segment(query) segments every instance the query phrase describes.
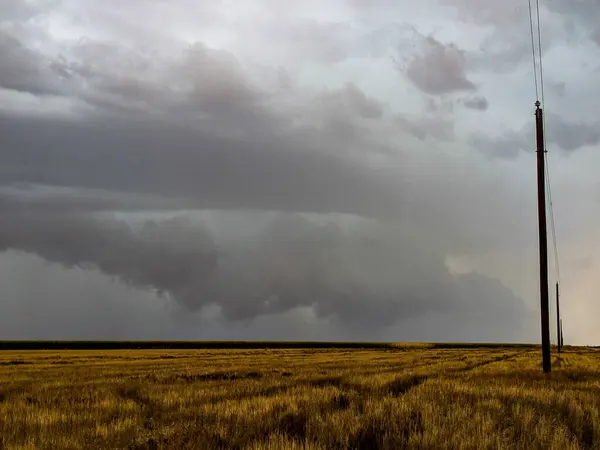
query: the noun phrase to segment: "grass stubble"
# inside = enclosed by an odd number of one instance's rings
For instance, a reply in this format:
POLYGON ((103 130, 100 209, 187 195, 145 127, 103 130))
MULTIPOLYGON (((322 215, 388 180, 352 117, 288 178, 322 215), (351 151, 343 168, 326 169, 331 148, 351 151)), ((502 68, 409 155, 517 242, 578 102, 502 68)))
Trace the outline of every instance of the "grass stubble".
POLYGON ((444 348, 400 345, 376 349, 317 348, 217 350, 5 350, 0 352, 0 449, 279 449, 509 449, 600 449, 600 351, 572 347, 553 357, 553 373, 541 374, 539 348, 444 348))

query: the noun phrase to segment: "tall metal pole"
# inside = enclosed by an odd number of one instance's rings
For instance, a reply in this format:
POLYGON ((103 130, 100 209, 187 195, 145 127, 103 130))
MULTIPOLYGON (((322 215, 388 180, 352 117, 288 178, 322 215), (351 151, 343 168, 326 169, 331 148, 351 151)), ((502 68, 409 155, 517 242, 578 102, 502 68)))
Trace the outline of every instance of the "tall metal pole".
POLYGON ((536 129, 537 151, 537 167, 538 201, 539 239, 540 273, 540 289, 541 313, 542 364, 543 371, 548 374, 551 370, 549 319, 548 265, 547 256, 547 236, 546 213, 545 188, 545 154, 544 141, 543 118, 543 112, 540 106, 540 102, 536 100, 536 129))
POLYGON ((559 353, 560 353, 562 344, 561 341, 561 335, 560 314, 559 289, 559 285, 557 281, 556 286, 556 303, 557 325, 557 348, 559 353))

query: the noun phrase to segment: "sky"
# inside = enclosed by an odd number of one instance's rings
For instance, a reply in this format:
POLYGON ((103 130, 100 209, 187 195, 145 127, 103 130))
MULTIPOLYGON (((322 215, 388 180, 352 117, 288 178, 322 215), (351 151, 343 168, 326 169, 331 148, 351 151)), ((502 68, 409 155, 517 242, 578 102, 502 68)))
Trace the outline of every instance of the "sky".
MULTIPOLYGON (((0 339, 205 339, 540 342, 537 208, 534 115, 536 101, 527 1, 447 0, 331 0, 324 2, 169 0, 0 0, 0 339)), ((600 92, 600 11, 592 0, 540 0, 547 148, 559 261, 565 343, 600 345, 599 261, 595 249, 600 246, 599 117, 596 100, 600 92)), ((551 336, 555 342, 554 293, 557 272, 550 240, 551 336)))

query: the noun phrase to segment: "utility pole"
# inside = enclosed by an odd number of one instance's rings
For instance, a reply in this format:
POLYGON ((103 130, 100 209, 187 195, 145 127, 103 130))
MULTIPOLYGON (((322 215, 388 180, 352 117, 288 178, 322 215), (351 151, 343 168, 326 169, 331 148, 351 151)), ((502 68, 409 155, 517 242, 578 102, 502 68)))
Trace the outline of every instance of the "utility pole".
POLYGON ((543 113, 538 99, 535 104, 536 108, 536 129, 537 151, 537 172, 538 194, 538 213, 539 229, 540 283, 541 317, 542 365, 544 373, 549 373, 551 369, 550 340, 549 325, 549 306, 547 246, 546 204, 545 195, 545 151, 544 144, 543 113))
POLYGON ((561 347, 563 347, 564 343, 563 335, 562 320, 561 318, 560 323, 560 339, 561 347))
POLYGON ((559 354, 561 351, 562 344, 561 339, 561 324, 560 313, 559 292, 559 285, 557 281, 556 286, 556 303, 557 325, 557 347, 559 354))

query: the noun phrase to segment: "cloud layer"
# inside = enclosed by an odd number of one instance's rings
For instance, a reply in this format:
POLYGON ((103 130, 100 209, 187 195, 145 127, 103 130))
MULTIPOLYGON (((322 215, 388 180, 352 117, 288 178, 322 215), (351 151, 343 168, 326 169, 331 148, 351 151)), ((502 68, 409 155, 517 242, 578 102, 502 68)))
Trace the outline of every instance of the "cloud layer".
MULTIPOLYGON (((151 307, 154 317, 145 332, 141 322, 133 335, 266 337, 265 318, 276 317, 288 325, 271 331, 283 339, 287 328, 296 337, 385 338, 402 329, 406 339, 535 340, 539 321, 529 313, 537 305, 535 186, 533 154, 533 93, 527 13, 516 1, 494 4, 477 0, 427 0, 416 6, 414 2, 362 1, 306 2, 301 8, 264 0, 243 3, 180 0, 172 2, 9 1, 0 5, 0 245, 0 261, 8 271, 32 269, 77 286, 71 291, 53 285, 48 296, 73 325, 101 303, 109 306, 103 320, 114 321, 124 295, 123 314, 151 307), (212 331, 193 334, 195 322, 212 331), (89 293, 79 279, 93 280, 89 293), (173 309, 165 318, 159 304, 173 309)), ((599 50, 592 2, 553 2, 540 10, 544 28, 547 135, 559 240, 569 261, 589 260, 600 217, 593 212, 600 197, 593 169, 600 139, 593 99, 599 50)), ((577 286, 592 286, 580 264, 565 268, 565 296, 579 299, 565 310, 565 322, 584 321, 594 301, 577 286)), ((25 280, 5 278, 0 289, 0 313, 20 315, 20 304, 41 304, 36 292, 23 293, 25 280)), ((571 339, 600 339, 590 327, 573 328, 571 339)), ((34 322, 31 335, 51 335, 57 328, 34 322)))
POLYGON ((224 226, 236 220, 234 213, 218 220, 218 240, 204 222, 184 217, 128 223, 113 218, 61 215, 56 217, 25 215, 3 221, 0 249, 25 251, 70 268, 95 269, 125 284, 156 293, 165 300, 171 299, 184 311, 191 313, 216 307, 220 317, 234 324, 308 308, 319 319, 332 319, 348 337, 357 331, 364 335, 367 330, 384 329, 400 322, 408 322, 428 314, 451 314, 457 317, 479 316, 485 323, 503 323, 506 339, 527 339, 531 311, 503 284, 474 273, 460 275, 450 273, 441 254, 424 242, 417 233, 397 230, 358 218, 339 218, 323 223, 296 215, 278 214, 267 220, 245 220, 250 236, 223 232, 224 226))

